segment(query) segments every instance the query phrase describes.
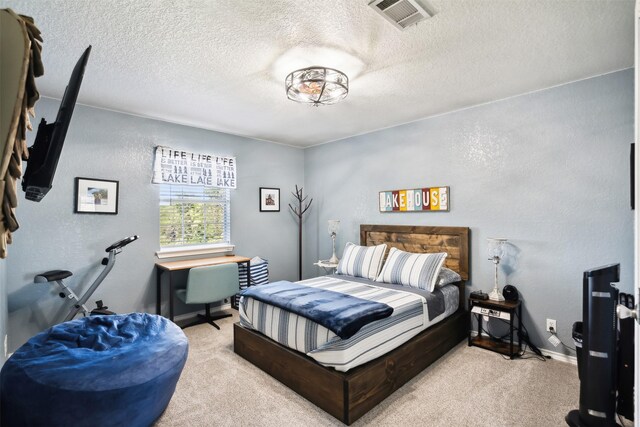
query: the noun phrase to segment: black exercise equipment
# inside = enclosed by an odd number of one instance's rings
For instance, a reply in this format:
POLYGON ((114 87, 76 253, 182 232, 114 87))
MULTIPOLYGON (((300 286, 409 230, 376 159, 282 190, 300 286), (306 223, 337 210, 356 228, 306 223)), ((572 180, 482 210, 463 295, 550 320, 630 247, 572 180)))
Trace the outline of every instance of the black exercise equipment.
MULTIPOLYGON (((64 270, 52 270, 35 276, 34 283, 50 283, 55 282, 61 289, 59 296, 64 299, 68 299, 74 302, 70 311, 62 321, 72 320, 80 311, 84 316, 89 312, 88 308, 84 305, 109 273, 115 264, 115 256, 121 252, 123 247, 138 239, 138 235, 134 235, 116 242, 111 245, 105 250, 109 255, 103 258, 101 262, 105 267, 86 292, 79 298, 62 280, 69 277, 74 273, 64 270)), ((90 312, 91 315, 100 314, 114 314, 100 301, 96 301, 97 307, 90 312)))

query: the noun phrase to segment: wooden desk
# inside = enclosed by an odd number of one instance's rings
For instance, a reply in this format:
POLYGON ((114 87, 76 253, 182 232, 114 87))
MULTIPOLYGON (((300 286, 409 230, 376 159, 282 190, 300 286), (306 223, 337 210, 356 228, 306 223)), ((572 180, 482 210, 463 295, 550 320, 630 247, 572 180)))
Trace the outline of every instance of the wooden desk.
POLYGON ((155 264, 156 268, 157 284, 157 292, 156 313, 160 316, 162 299, 161 290, 161 280, 163 273, 168 272, 169 288, 169 320, 174 321, 174 300, 175 294, 172 279, 172 273, 175 271, 182 271, 197 267, 216 265, 232 263, 242 264, 246 264, 247 270, 247 284, 250 280, 250 258, 239 256, 220 256, 216 257, 195 259, 163 262, 158 262, 155 264))

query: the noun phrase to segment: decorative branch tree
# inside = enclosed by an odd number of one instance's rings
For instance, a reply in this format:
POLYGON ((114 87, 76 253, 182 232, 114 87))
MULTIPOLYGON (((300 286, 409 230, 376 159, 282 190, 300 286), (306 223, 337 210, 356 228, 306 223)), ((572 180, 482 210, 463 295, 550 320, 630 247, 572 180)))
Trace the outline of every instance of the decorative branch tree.
POLYGON ((299 239, 299 280, 302 280, 302 231, 303 217, 304 213, 308 210, 311 205, 313 198, 311 198, 307 204, 303 207, 308 196, 303 197, 303 187, 298 188, 297 184, 295 188, 295 193, 291 192, 297 201, 297 207, 293 207, 290 202, 289 206, 292 212, 298 217, 299 239))

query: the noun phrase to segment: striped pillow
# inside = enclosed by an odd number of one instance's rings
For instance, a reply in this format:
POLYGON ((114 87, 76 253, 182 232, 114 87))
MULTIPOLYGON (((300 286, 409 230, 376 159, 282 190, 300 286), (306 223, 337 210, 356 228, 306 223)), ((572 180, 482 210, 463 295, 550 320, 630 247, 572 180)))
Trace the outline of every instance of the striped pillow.
POLYGON ((383 269, 375 281, 413 287, 433 292, 437 281, 440 270, 447 256, 447 253, 436 253, 420 254, 405 252, 395 248, 391 248, 383 269))
POLYGON ((386 244, 374 246, 359 246, 352 243, 348 242, 345 247, 342 258, 339 262, 336 272, 340 274, 366 278, 372 280, 376 280, 381 267, 386 248, 386 244))

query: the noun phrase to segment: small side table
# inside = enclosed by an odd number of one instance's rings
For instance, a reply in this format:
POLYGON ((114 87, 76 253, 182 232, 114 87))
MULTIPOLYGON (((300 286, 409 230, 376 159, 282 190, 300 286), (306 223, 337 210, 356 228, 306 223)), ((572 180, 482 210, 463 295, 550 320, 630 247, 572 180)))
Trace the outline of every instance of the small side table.
POLYGON ((338 263, 332 263, 327 260, 320 260, 317 262, 313 264, 315 265, 324 268, 325 272, 327 272, 331 274, 333 269, 333 273, 337 269, 338 263))
POLYGON ((514 318, 517 317, 517 332, 519 337, 522 332, 522 305, 520 300, 516 301, 505 301, 481 300, 469 298, 470 320, 468 342, 468 346, 476 346, 506 355, 513 359, 520 356, 522 348, 522 343, 518 338, 518 344, 514 346, 514 318), (482 335, 483 316, 487 316, 502 319, 509 323, 509 342, 497 341, 482 335), (474 314, 478 324, 476 336, 472 336, 473 320, 474 314))

